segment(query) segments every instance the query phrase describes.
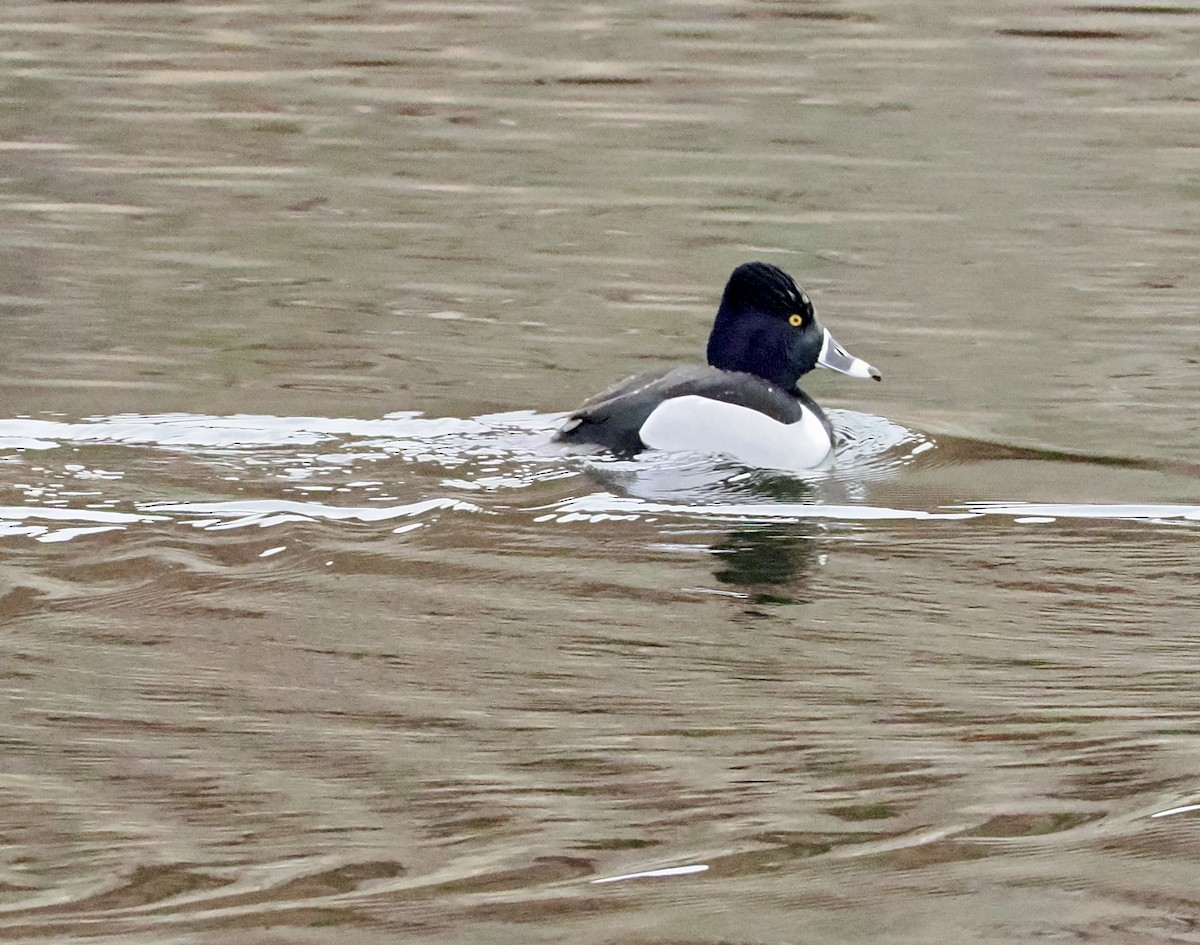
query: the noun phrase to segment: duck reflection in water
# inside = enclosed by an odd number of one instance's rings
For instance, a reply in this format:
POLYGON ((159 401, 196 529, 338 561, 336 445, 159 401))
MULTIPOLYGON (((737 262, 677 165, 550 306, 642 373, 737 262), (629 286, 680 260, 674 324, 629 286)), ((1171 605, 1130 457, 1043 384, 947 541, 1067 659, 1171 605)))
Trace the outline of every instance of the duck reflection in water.
POLYGON ((728 533, 724 540, 711 546, 717 564, 713 574, 719 582, 746 590, 755 604, 809 603, 812 599, 810 582, 820 562, 821 534, 818 526, 811 522, 791 522, 740 527, 728 533))
MULTIPOLYGON (((731 464, 649 462, 640 460, 589 463, 587 473, 596 484, 611 494, 695 509, 699 513, 714 505, 801 505, 812 503, 816 497, 828 501, 843 485, 832 480, 806 481, 765 470, 747 471, 731 464)), ((757 604, 808 602, 811 598, 809 581, 820 564, 824 527, 814 520, 741 522, 721 535, 712 533, 710 545, 716 581, 745 592, 757 604)), ((705 524, 702 532, 709 533, 712 524, 705 524)))

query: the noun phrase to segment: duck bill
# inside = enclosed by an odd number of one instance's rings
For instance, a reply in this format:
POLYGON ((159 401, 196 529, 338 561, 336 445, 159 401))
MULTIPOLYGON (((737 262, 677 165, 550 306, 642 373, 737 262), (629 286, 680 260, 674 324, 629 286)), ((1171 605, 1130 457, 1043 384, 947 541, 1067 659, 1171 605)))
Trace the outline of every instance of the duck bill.
POLYGON ((864 378, 871 378, 877 381, 881 381, 881 374, 876 368, 864 361, 849 354, 833 337, 827 329, 824 332, 824 341, 817 362, 818 366, 828 368, 853 377, 864 378))

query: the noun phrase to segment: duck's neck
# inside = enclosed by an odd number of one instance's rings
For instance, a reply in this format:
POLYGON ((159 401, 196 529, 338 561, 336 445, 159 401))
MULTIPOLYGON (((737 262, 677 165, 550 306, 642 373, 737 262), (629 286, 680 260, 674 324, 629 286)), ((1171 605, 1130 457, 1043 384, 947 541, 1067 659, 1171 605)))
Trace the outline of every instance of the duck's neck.
POLYGON ((723 319, 719 312, 708 342, 707 359, 710 365, 721 370, 743 372, 759 376, 788 392, 793 392, 799 376, 788 362, 787 353, 767 329, 753 320, 742 318, 723 319))

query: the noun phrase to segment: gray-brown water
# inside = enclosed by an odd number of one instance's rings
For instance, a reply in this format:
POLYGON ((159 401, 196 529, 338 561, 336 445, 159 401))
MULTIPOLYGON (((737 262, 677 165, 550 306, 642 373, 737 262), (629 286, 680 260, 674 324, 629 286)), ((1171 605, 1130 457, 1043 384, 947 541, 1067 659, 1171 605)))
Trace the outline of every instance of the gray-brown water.
POLYGON ((6 3, 0 18, 0 941, 651 943, 1200 942, 1200 695, 1198 689, 1200 246, 1200 6, 1022 2, 318 3, 6 3), (884 384, 811 378, 846 439, 834 468, 803 479, 691 458, 592 461, 563 455, 547 442, 557 414, 618 377, 657 363, 698 361, 722 283, 735 264, 761 257, 796 275, 839 340, 884 371, 884 384))

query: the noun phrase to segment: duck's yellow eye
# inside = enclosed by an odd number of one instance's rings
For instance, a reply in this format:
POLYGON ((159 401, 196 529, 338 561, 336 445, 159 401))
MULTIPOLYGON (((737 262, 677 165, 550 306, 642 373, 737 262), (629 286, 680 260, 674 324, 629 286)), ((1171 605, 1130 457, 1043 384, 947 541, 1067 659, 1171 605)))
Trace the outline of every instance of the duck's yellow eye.
POLYGON ((794 327, 798 327, 802 324, 803 320, 802 316, 799 314, 792 314, 788 320, 790 325, 794 327))

